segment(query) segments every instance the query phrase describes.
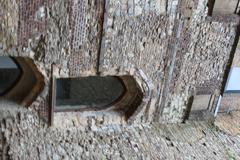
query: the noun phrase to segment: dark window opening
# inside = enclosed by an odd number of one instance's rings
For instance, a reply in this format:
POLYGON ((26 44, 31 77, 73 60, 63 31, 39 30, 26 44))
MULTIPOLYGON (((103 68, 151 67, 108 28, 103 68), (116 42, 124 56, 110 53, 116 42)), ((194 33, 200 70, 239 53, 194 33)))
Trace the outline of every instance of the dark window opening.
POLYGON ((207 4, 208 10, 208 15, 211 16, 212 16, 214 6, 215 0, 209 0, 207 4))
POLYGON ((42 75, 38 70, 34 63, 30 58, 22 57, 14 57, 0 56, 0 100, 4 100, 9 101, 16 103, 17 103, 23 106, 27 106, 31 105, 38 95, 42 90, 44 86, 44 79, 42 75))
POLYGON ((90 76, 92 77, 71 78, 67 78, 57 79, 56 82, 56 106, 55 110, 81 109, 86 109, 97 110, 105 107, 110 105, 114 102, 118 100, 124 94, 125 90, 125 88, 123 82, 118 77, 110 76, 103 77, 97 76, 90 76))
POLYGON ((1 56, 0 59, 0 96, 4 96, 6 93, 10 91, 17 82, 19 79, 22 73, 21 74, 21 70, 18 65, 13 59, 9 57, 1 56))
POLYGON ((142 103, 143 95, 142 91, 135 79, 132 76, 126 75, 122 76, 106 76, 102 77, 98 76, 83 77, 77 78, 63 78, 57 79, 53 81, 53 94, 52 104, 55 112, 68 111, 112 111, 120 113, 120 115, 125 116, 126 120, 130 118, 141 104, 142 103))

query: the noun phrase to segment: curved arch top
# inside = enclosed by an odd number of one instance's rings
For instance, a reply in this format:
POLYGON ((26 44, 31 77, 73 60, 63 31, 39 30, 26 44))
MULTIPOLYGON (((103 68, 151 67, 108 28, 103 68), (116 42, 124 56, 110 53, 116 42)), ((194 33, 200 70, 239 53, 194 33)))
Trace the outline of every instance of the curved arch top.
POLYGON ((120 113, 127 119, 131 117, 141 103, 142 102, 143 94, 135 79, 131 76, 125 75, 127 76, 95 76, 75 78, 61 78, 56 80, 55 83, 57 83, 55 89, 56 95, 52 98, 55 98, 54 110, 55 112, 76 111, 81 111, 79 112, 88 111, 112 111, 120 113))
MULTIPOLYGON (((37 97, 42 90, 44 86, 44 78, 37 68, 33 61, 29 58, 23 57, 11 57, 12 59, 12 63, 14 60, 15 64, 14 66, 16 69, 16 66, 21 71, 19 76, 18 77, 11 86, 9 90, 3 94, 0 98, 6 100, 15 102, 24 106, 30 106, 32 103, 37 97)), ((4 57, 4 59, 8 59, 8 64, 14 65, 9 61, 9 57, 4 57)), ((9 74, 12 75, 11 71, 9 74)))
POLYGON ((12 88, 17 83, 20 78, 22 74, 22 70, 21 69, 15 62, 12 58, 8 57, 0 57, 0 96, 2 96, 9 92, 12 88))

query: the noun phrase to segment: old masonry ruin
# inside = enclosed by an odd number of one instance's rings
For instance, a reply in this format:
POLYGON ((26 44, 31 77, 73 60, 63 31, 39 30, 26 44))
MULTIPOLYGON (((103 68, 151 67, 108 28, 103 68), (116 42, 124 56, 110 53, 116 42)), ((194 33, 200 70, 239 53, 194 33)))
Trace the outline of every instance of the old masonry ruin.
MULTIPOLYGON (((28 159, 32 156, 36 159, 64 159, 60 154, 53 156, 55 151, 45 146, 49 139, 53 139, 52 145, 60 143, 52 137, 66 137, 67 133, 77 139, 73 134, 79 134, 86 138, 88 134, 94 137, 95 131, 103 133, 117 130, 121 132, 132 133, 129 128, 136 126, 153 127, 153 134, 159 130, 164 130, 161 135, 168 135, 166 128, 172 133, 173 126, 182 125, 191 125, 189 133, 197 137, 201 134, 195 129, 216 127, 230 134, 240 134, 240 70, 240 0, 0 0, 0 118, 1 133, 0 138, 0 159, 28 159), (43 136, 41 143, 35 142, 41 147, 37 152, 33 136, 43 136), (24 126, 29 129, 25 135, 24 126), (26 140, 33 141, 31 146, 26 140)), ((166 152, 162 152, 157 159, 176 159, 168 155, 163 156, 166 152)), ((236 159, 240 158, 240 147, 239 144, 235 152, 236 159)), ((70 160, 77 155, 73 150, 80 150, 73 147, 71 151, 64 151, 73 154, 70 160)), ((196 155, 197 159, 205 159, 202 154, 196 155)), ((181 139, 187 140, 183 133, 179 133, 181 139)), ((83 148, 81 154, 86 155, 87 151, 83 148)), ((223 158, 214 154, 213 159, 223 158)), ((221 146, 214 141, 212 145, 221 146)), ((182 153, 182 158, 186 159, 186 155, 182 153)), ((93 143, 91 138, 88 147, 93 143)), ((148 158, 154 158, 154 154, 148 158)))

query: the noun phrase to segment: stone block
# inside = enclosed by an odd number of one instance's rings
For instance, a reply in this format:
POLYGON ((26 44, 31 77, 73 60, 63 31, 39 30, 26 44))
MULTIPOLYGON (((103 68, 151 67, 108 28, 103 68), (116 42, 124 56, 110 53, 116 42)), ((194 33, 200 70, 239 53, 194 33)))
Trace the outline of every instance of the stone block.
POLYGON ((209 106, 211 98, 211 95, 198 95, 194 97, 194 99, 191 110, 192 111, 207 110, 209 106))

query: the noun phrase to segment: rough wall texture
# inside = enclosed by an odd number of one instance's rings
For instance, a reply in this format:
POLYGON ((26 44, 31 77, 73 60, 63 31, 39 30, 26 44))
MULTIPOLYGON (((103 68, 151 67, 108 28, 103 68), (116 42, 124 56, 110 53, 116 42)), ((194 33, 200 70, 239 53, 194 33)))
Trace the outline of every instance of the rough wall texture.
POLYGON ((59 159, 166 159, 173 160, 178 159, 182 160, 189 159, 195 159, 199 160, 206 159, 214 159, 218 160, 229 159, 240 159, 240 139, 239 135, 231 136, 220 131, 213 126, 205 122, 191 123, 177 125, 173 125, 145 124, 134 126, 124 126, 112 125, 110 129, 93 127, 88 129, 82 129, 74 127, 61 129, 52 127, 48 129, 43 121, 39 121, 38 117, 31 111, 20 108, 12 104, 7 104, 7 106, 2 105, 0 115, 1 136, 0 143, 0 154, 1 158, 32 160, 59 159))
MULTIPOLYGON (((15 0, 9 1, 0 0, 1 5, 0 16, 1 21, 0 30, 0 48, 1 54, 4 54, 4 51, 9 50, 10 50, 17 45, 17 40, 18 22, 18 5, 16 1, 15 0)), ((6 52, 5 54, 7 54, 6 52)))
POLYGON ((236 35, 236 30, 237 24, 234 20, 232 23, 225 23, 228 21, 222 21, 217 17, 206 17, 207 10, 206 5, 206 1, 199 1, 195 5, 196 10, 193 11, 193 15, 190 20, 189 26, 186 31, 189 36, 182 40, 183 44, 180 44, 179 49, 182 49, 176 53, 176 64, 173 70, 172 82, 171 82, 169 90, 172 94, 168 94, 167 101, 164 108, 163 114, 168 113, 163 117, 169 120, 178 119, 182 116, 181 113, 186 109, 190 96, 196 94, 212 94, 217 92, 221 89, 225 68, 227 64, 232 48, 232 46, 234 42, 234 38, 236 35), (181 106, 183 107, 176 107, 181 106))
POLYGON ((71 7, 72 13, 71 18, 72 22, 71 27, 72 25, 72 51, 69 63, 70 75, 75 77, 80 76, 84 74, 89 75, 87 74, 92 74, 92 75, 97 73, 98 57, 99 52, 100 48, 100 44, 102 33, 103 20, 104 12, 104 0, 95 0, 91 1, 85 0, 79 0, 77 1, 73 1, 71 7))
POLYGON ((226 25, 218 22, 204 22, 198 26, 194 29, 194 33, 192 34, 191 41, 188 52, 183 55, 181 59, 182 68, 179 75, 178 80, 174 82, 176 86, 174 87, 174 91, 172 95, 170 95, 169 102, 171 107, 165 107, 165 110, 168 114, 168 108, 172 110, 179 110, 179 103, 186 107, 189 95, 200 94, 213 94, 221 89, 224 74, 224 70, 228 61, 231 50, 232 49, 228 46, 232 46, 235 34, 235 29, 229 26, 230 30, 225 30, 226 25), (180 99, 176 103, 171 103, 177 99, 180 99), (173 106, 176 105, 176 107, 173 106))
POLYGON ((94 75, 132 75, 140 85, 144 96, 141 104, 134 115, 133 121, 139 122, 156 120, 162 122, 181 122, 189 99, 193 95, 199 93, 214 93, 220 90, 226 65, 228 61, 236 33, 236 27, 238 23, 238 17, 221 20, 221 18, 207 17, 207 0, 171 0, 167 1, 163 0, 144 1, 140 0, 126 0, 122 1, 108 0, 104 1, 76 0, 67 1, 63 0, 54 1, 40 0, 33 0, 21 1, 13 0, 9 1, 1 0, 0 13, 1 22, 0 35, 0 55, 25 56, 32 58, 38 68, 45 77, 45 88, 31 106, 47 119, 50 108, 50 77, 72 77, 94 75))

